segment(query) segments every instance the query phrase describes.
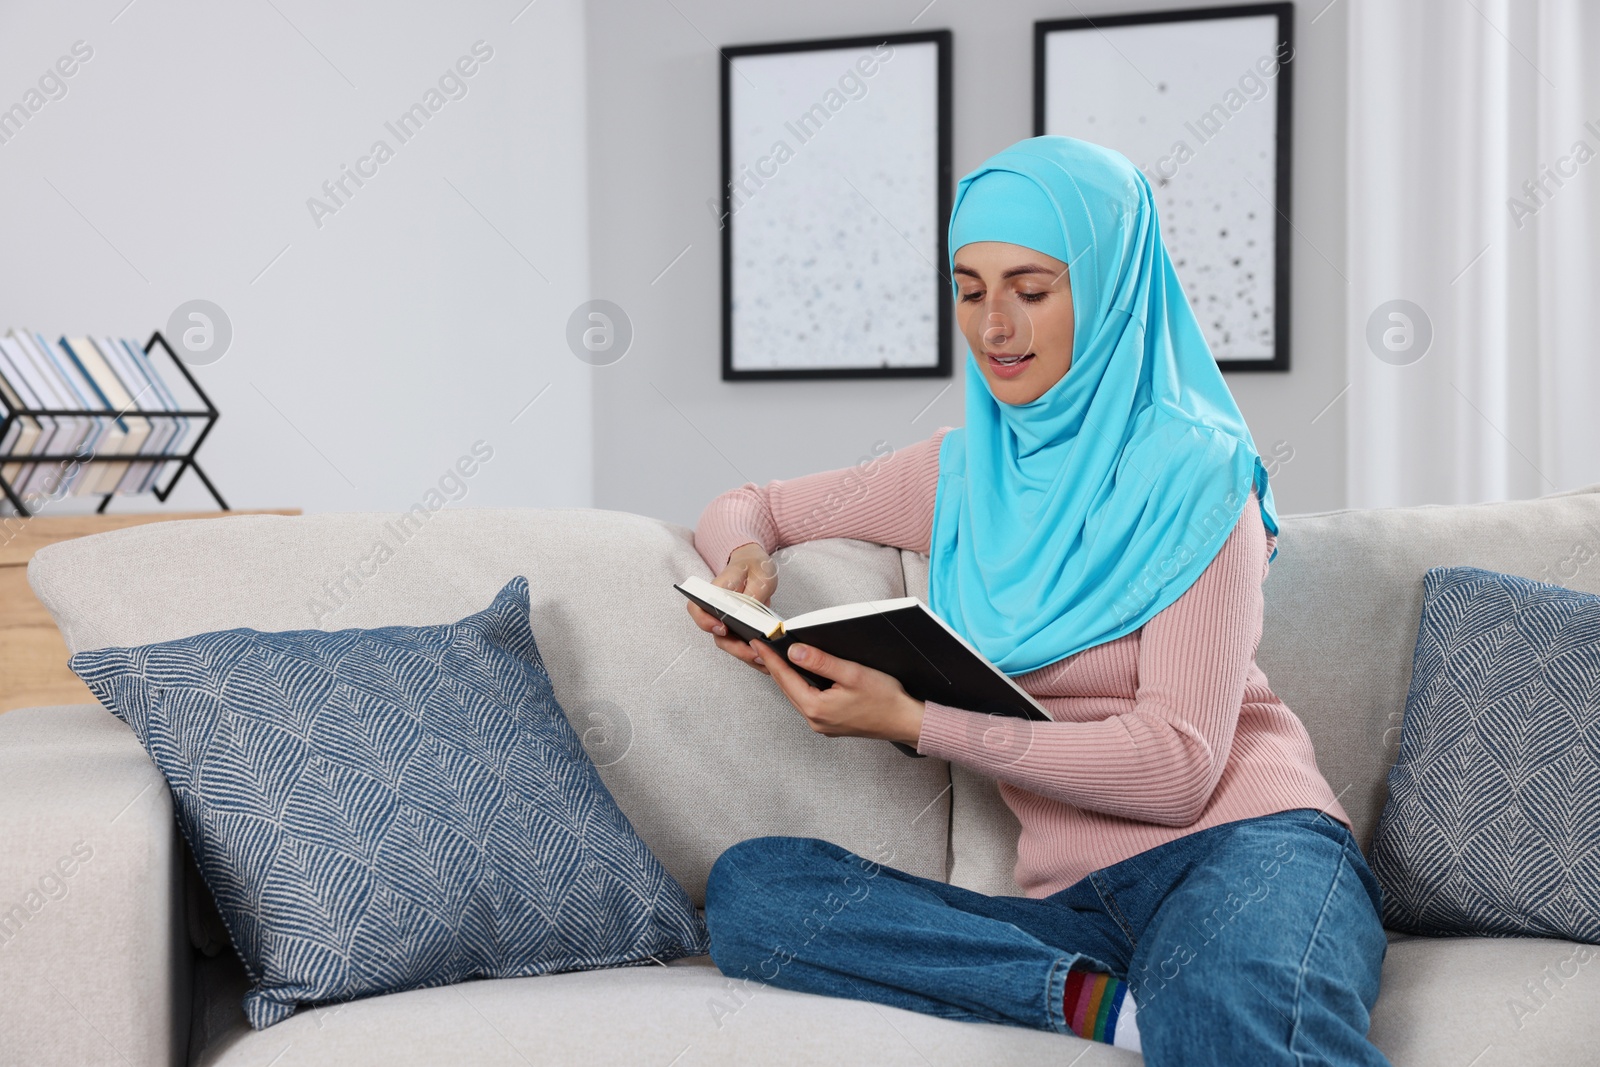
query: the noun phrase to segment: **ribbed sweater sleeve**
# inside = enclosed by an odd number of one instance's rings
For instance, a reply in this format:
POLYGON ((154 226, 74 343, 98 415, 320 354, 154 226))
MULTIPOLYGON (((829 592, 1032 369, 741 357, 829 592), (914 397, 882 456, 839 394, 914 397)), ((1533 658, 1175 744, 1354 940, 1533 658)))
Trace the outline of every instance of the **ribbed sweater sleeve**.
POLYGON ((1263 611, 1262 584, 1268 551, 1266 533, 1252 494, 1239 522, 1214 560, 1187 591, 1143 626, 1139 643, 1135 700, 1081 698, 1078 712, 1091 721, 1006 722, 1006 729, 1024 731, 999 745, 984 739, 997 722, 977 712, 927 702, 918 751, 953 761, 1036 794, 1093 811, 1173 827, 1189 826, 1201 817, 1224 770, 1237 728, 1246 681, 1261 635, 1263 611), (1109 704, 1120 709, 1106 716, 1109 704))
POLYGON ((704 509, 695 527, 694 546, 713 572, 721 572, 734 548, 754 541, 769 553, 799 542, 829 538, 854 538, 924 553, 930 548, 940 442, 950 427, 941 427, 928 439, 871 457, 858 465, 760 484, 749 482, 715 497, 704 509))

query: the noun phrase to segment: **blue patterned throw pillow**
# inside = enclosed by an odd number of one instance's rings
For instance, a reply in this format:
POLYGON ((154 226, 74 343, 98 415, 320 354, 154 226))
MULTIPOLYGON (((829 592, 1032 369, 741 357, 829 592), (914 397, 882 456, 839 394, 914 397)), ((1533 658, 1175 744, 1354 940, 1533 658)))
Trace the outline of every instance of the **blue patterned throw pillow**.
POLYGON ((1389 796, 1374 837, 1371 861, 1383 890, 1385 925, 1416 934, 1557 937, 1600 944, 1600 597, 1468 566, 1429 570, 1398 759, 1388 777, 1389 796))
POLYGON ((658 961, 707 952, 706 931, 682 887, 667 874, 615 803, 557 702, 530 628, 527 581, 518 576, 483 611, 450 625, 268 633, 241 628, 140 647, 80 652, 70 663, 105 706, 130 726, 170 784, 180 824, 252 983, 244 1005, 249 1025, 260 1030, 292 1015, 298 1006, 483 978, 521 976, 658 961))

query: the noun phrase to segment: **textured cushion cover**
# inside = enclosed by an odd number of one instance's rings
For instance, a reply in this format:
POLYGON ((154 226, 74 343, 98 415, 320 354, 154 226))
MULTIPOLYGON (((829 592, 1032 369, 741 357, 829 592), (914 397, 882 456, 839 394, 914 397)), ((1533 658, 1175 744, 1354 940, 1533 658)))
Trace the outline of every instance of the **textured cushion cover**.
POLYGON ((706 951, 705 930, 682 888, 667 875, 617 807, 555 699, 530 627, 527 580, 517 577, 485 609, 454 624, 331 632, 228 630, 152 645, 76 653, 70 665, 139 738, 171 786, 179 821, 253 984, 243 1005, 251 1027, 264 1028, 292 1015, 298 1002, 322 1002, 489 977, 521 976, 668 959, 706 951))
POLYGON ((1429 570, 1398 759, 1389 775, 1389 797, 1373 841, 1372 866, 1384 890, 1386 924, 1398 930, 1430 935, 1556 936, 1600 944, 1600 597, 1477 568, 1457 567, 1429 570))

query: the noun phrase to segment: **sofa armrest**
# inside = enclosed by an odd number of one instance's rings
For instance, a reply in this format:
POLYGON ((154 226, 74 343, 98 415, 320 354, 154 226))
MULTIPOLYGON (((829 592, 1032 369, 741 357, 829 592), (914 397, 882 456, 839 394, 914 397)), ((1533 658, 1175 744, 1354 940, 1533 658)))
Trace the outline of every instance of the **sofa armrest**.
POLYGON ((178 1067, 186 1061, 192 963, 183 908, 183 853, 167 785, 130 730, 99 705, 21 709, 0 715, 0 894, 0 1030, 6 1063, 38 1065, 112 1063, 141 1067, 178 1067))

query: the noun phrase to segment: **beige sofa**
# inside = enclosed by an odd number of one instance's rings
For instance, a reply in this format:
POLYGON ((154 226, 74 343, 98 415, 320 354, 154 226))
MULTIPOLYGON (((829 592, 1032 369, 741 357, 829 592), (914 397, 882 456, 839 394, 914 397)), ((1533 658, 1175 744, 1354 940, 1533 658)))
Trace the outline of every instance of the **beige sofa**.
MULTIPOLYGON (((1009 877, 1017 828, 989 782, 934 759, 910 760, 885 743, 812 735, 768 680, 732 661, 691 624, 671 581, 707 570, 684 527, 616 511, 568 510, 440 510, 400 537, 391 514, 256 516, 144 526, 55 545, 38 553, 29 577, 74 649, 143 643, 240 625, 268 630, 446 622, 482 608, 513 574, 530 579, 533 626, 562 704, 595 753, 606 781, 647 842, 699 903, 711 862, 727 844, 766 833, 811 835, 892 856, 891 864, 993 893, 1017 892, 1009 877)), ((15 710, 0 719, 0 1063, 167 1065, 649 1064, 661 1067, 752 1063, 995 1064, 1138 1063, 1138 1056, 1041 1032, 943 1021, 869 1004, 731 985, 704 959, 578 974, 473 982, 306 1010, 267 1031, 249 1031, 239 1008, 244 980, 175 829, 170 793, 129 731, 99 706, 15 710)), ((1467 563, 1600 592, 1600 492, 1592 490, 1525 502, 1318 514, 1286 518, 1268 584, 1260 663, 1278 691, 1309 725, 1322 768, 1367 844, 1385 796, 1385 775, 1397 748, 1426 567, 1467 563)), ((1394 938, 1371 1033, 1398 1066, 1600 1063, 1600 953, 1561 941, 1394 938)), ((926 558, 863 542, 832 539, 785 552, 776 607, 790 611, 870 597, 925 594, 926 558)))

